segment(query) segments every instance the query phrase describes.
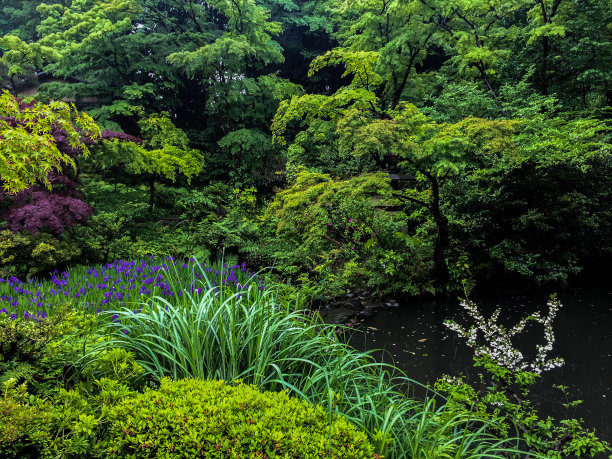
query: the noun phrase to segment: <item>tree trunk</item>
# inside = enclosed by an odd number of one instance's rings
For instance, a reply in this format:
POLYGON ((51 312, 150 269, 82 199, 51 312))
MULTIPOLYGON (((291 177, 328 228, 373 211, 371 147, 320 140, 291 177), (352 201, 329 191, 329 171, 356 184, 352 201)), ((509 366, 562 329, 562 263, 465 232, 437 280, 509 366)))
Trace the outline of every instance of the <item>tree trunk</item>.
POLYGON ((149 213, 152 213, 154 205, 155 187, 155 179, 151 178, 149 182, 149 210, 148 208, 149 213))
POLYGON ((474 66, 479 70, 479 71, 484 82, 487 88, 491 94, 493 98, 495 103, 500 111, 503 117, 508 117, 508 113, 504 109, 498 97, 496 92, 488 78, 486 74, 486 70, 481 60, 481 63, 474 66))
POLYGON ((444 288, 450 279, 449 272, 445 257, 449 244, 449 240, 448 219, 441 213, 440 205, 439 184, 435 177, 431 176, 432 192, 432 197, 431 210, 437 230, 437 234, 434 247, 434 252, 433 257, 436 281, 436 289, 439 290, 444 288))

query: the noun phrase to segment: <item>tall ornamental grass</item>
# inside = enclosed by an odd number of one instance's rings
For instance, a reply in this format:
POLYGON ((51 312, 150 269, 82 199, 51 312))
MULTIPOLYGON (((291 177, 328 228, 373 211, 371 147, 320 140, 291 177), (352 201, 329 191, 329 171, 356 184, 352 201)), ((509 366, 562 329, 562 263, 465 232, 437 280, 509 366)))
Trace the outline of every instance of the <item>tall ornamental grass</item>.
MULTIPOLYGON (((416 383, 391 366, 378 362, 367 352, 360 352, 337 339, 334 326, 326 326, 313 318, 296 311, 294 304, 280 302, 273 288, 262 289, 251 281, 235 292, 222 285, 214 285, 212 279, 205 275, 199 279, 201 294, 185 291, 171 300, 157 296, 137 310, 125 308, 107 313, 113 317, 107 324, 110 338, 97 349, 120 347, 133 352, 138 362, 149 374, 159 379, 166 376, 176 379, 194 377, 205 379, 240 380, 267 390, 285 390, 316 405, 323 405, 331 416, 341 414, 368 433, 377 450, 387 457, 400 458, 448 458, 508 457, 516 452, 517 440, 500 439, 493 435, 486 420, 476 419, 469 413, 448 413, 443 405, 438 407, 434 399, 416 400, 407 395, 407 389, 416 383)), ((185 280, 176 269, 167 279, 173 289, 178 289, 185 280)))

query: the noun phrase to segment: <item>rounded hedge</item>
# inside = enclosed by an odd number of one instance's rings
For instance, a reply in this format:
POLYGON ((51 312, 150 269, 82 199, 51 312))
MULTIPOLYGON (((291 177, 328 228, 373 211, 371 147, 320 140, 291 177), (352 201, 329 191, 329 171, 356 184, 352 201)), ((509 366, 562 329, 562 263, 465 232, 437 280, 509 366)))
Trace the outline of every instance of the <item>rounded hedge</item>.
POLYGON ((115 457, 150 458, 203 457, 210 458, 318 458, 326 457, 354 459, 377 457, 365 433, 359 431, 345 419, 339 416, 332 417, 321 407, 314 407, 306 402, 290 397, 286 393, 262 392, 252 386, 242 384, 229 385, 223 381, 189 379, 176 381, 163 379, 159 390, 148 390, 125 399, 110 410, 108 415, 110 440, 108 453, 115 457))

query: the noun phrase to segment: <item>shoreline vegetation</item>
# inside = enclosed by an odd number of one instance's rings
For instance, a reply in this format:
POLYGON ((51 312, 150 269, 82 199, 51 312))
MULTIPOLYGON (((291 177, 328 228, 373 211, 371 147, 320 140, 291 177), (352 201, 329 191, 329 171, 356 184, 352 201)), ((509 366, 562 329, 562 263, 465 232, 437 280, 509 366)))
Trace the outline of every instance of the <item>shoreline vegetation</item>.
POLYGON ((484 393, 459 378, 444 377, 426 391, 425 399, 411 397, 411 386, 425 388, 393 366, 376 361, 369 352, 361 352, 342 342, 336 325, 327 325, 311 314, 305 315, 292 292, 259 274, 250 273, 245 264, 201 264, 193 258, 186 262, 152 257, 146 260, 117 262, 89 268, 79 268, 55 275, 48 281, 19 283, 15 277, 3 281, 3 306, 0 315, 0 332, 3 337, 0 381, 3 385, 3 438, 0 447, 3 457, 42 457, 53 454, 105 457, 129 454, 139 457, 169 457, 182 451, 220 451, 219 457, 258 451, 271 457, 285 450, 292 457, 427 457, 542 457, 569 452, 593 455, 609 448, 575 419, 556 424, 539 417, 526 396, 539 375, 524 369, 509 368, 489 357, 500 353, 486 351, 498 341, 511 345, 504 331, 475 312, 487 341, 478 350, 476 362, 491 372, 493 387, 484 393), (243 383, 257 390, 283 394, 315 408, 326 433, 303 451, 292 456, 290 445, 302 427, 296 424, 295 437, 286 437, 274 429, 253 430, 248 416, 229 421, 236 411, 219 414, 220 433, 201 437, 207 429, 193 417, 189 435, 176 434, 156 440, 155 429, 171 429, 171 419, 192 413, 196 403, 178 387, 183 383, 199 392, 198 381, 220 380, 240 390, 243 383), (139 406, 139 396, 153 401, 147 410, 125 421, 119 411, 133 403, 139 406), (505 399, 503 394, 512 394, 517 383, 524 398, 505 399), (159 421, 138 422, 138 415, 145 418, 160 415, 159 421), (158 403, 178 408, 156 413, 158 403), (341 433, 339 425, 350 426, 352 434, 341 433), (5 296, 8 288, 14 296, 5 296))

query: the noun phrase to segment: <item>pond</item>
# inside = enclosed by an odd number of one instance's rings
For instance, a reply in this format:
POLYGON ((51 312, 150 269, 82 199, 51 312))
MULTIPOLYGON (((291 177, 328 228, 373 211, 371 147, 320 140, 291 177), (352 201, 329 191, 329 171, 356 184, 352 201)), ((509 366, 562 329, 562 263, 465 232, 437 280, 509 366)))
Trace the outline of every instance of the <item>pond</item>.
MULTIPOLYGON (((596 429, 600 438, 612 443, 612 286, 590 288, 559 296, 563 305, 554 322, 556 341, 551 357, 559 356, 565 359, 565 366, 546 372, 535 389, 538 398, 537 405, 541 412, 555 417, 567 416, 584 419, 587 427, 596 429), (562 384, 569 387, 569 400, 584 400, 581 404, 567 413, 560 403, 567 401, 558 389, 552 387, 556 384, 562 384)), ((430 300, 404 304, 379 311, 362 322, 350 342, 360 349, 377 349, 385 351, 376 353, 377 357, 395 365, 416 380, 425 383, 432 383, 441 375, 472 374, 472 353, 463 340, 443 324, 444 319, 450 318, 465 326, 472 323, 457 301, 441 301, 430 300)), ((538 310, 546 314, 546 295, 538 297, 473 298, 487 317, 498 307, 502 307, 501 322, 507 326, 513 325, 526 315, 538 310)), ((526 354, 544 341, 541 326, 533 325, 516 344, 526 354)))

